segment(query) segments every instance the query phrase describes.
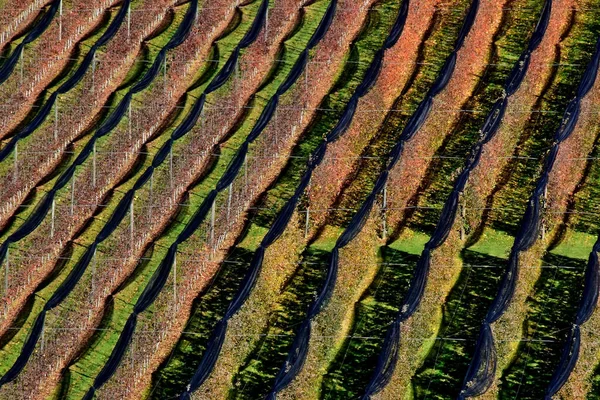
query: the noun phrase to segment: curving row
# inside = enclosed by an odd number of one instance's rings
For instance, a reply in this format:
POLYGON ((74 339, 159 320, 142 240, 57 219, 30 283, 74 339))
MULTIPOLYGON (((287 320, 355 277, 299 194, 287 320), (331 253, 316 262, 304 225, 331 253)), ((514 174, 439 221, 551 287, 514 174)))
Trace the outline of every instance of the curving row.
MULTIPOLYGON (((322 161, 328 142, 332 142, 338 139, 346 130, 349 126, 357 106, 358 99, 366 94, 376 81, 382 64, 384 50, 394 45, 403 29, 408 9, 408 1, 404 1, 398 17, 390 35, 386 40, 384 48, 377 52, 375 57, 367 71, 366 76, 349 102, 338 123, 311 157, 308 164, 308 168, 293 196, 286 204, 261 242, 252 259, 249 270, 243 280, 242 285, 230 303, 223 317, 217 324, 211 335, 207 344, 207 349, 185 392, 180 395, 180 399, 191 399, 191 393, 201 386, 209 376, 216 362, 224 341, 228 322, 242 306, 253 288, 260 273, 265 251, 284 231, 304 190, 307 186, 313 171, 322 161)), ((311 41, 315 46, 324 34, 334 15, 337 1, 333 0, 330 5, 311 41)), ((273 396, 278 391, 289 383, 290 379, 282 387, 268 396, 273 396)))
MULTIPOLYGON (((132 338, 137 321, 137 316, 152 304, 164 286, 173 265, 178 245, 190 237, 203 220, 214 199, 205 200, 190 222, 173 243, 137 302, 108 360, 95 380, 94 385, 87 394, 85 398, 91 398, 96 390, 106 382, 115 372, 132 338)), ((182 124, 173 134, 171 138, 159 151, 156 155, 151 165, 140 177, 134 186, 122 200, 114 213, 105 227, 112 226, 112 232, 125 215, 133 198, 134 192, 147 182, 155 168, 164 160, 170 151, 173 141, 181 137, 192 128, 202 109, 206 95, 221 87, 227 80, 235 68, 240 50, 250 45, 257 37, 265 22, 269 0, 263 0, 251 28, 236 48, 221 70, 207 87, 194 106, 192 111, 182 124)), ((222 188, 226 188, 237 175, 241 163, 235 163, 237 159, 244 159, 248 150, 248 146, 264 129, 272 117, 276 108, 278 97, 287 91, 301 74, 306 64, 309 50, 313 48, 326 33, 334 14, 330 12, 324 18, 284 82, 280 86, 255 125, 249 136, 221 179, 217 188, 211 192, 215 196, 222 188)), ((93 251, 89 251, 89 257, 83 259, 87 266, 93 255, 93 251)), ((100 239, 105 240, 106 236, 100 239)))
MULTIPOLYGON (((332 0, 329 5, 319 24, 313 33, 305 48, 300 54, 284 81, 277 89, 275 93, 270 99, 244 142, 238 150, 214 189, 210 191, 183 230, 169 248, 166 256, 161 262, 136 305, 141 302, 146 293, 153 293, 152 300, 144 305, 144 310, 152 303, 164 285, 174 264, 176 252, 179 245, 190 237, 205 219, 218 193, 226 189, 237 176, 246 157, 251 143, 258 138, 261 132, 265 129, 275 112, 280 96, 287 92, 300 76, 307 64, 310 50, 318 44, 327 32, 335 15, 338 0, 332 0)), ((240 291, 213 333, 206 353, 185 392, 181 394, 181 398, 189 398, 192 392, 196 390, 210 374, 214 366, 224 340, 228 320, 236 313, 254 284, 254 280, 245 283, 246 289, 240 291)), ((124 331, 120 336, 118 344, 133 333, 133 328, 127 333, 129 322, 134 318, 135 310, 130 317, 124 331)), ((120 358, 126 349, 122 348, 120 358)))
MULTIPOLYGON (((171 135, 154 157, 152 163, 136 181, 134 185, 121 200, 113 213, 101 231, 75 268, 81 267, 85 270, 89 264, 97 246, 109 236, 118 226, 125 216, 134 198, 135 193, 148 181, 154 172, 164 161, 170 152, 175 141, 185 135, 193 128, 201 114, 207 95, 213 92, 225 84, 235 69, 241 50, 251 45, 257 38, 264 25, 268 10, 269 0, 263 0, 250 28, 235 48, 227 61, 198 98, 187 116, 171 135)), ((89 399, 93 398, 95 392, 107 382, 116 371, 133 336, 137 322, 137 316, 144 311, 153 303, 163 287, 169 274, 170 266, 165 274, 160 276, 154 275, 135 304, 133 311, 128 319, 122 332, 106 363, 93 382, 93 386, 89 389, 84 398, 89 399)), ((162 262, 157 271, 164 271, 164 266, 162 262)), ((191 235, 192 229, 183 240, 191 235)))
POLYGON ((55 0, 51 3, 50 7, 36 23, 34 26, 14 50, 7 59, 0 67, 0 85, 6 81, 11 75, 26 45, 32 42, 36 39, 49 27, 61 5, 62 0, 55 0))
POLYGON ((374 393, 382 389, 390 379, 398 359, 398 349, 400 338, 400 324, 414 313, 423 294, 429 272, 432 251, 441 246, 445 242, 454 223, 458 209, 459 199, 465 187, 471 173, 478 165, 485 146, 495 135, 502 121, 510 97, 517 91, 527 72, 532 53, 539 45, 546 31, 551 14, 552 0, 546 0, 535 29, 525 50, 521 55, 508 76, 503 87, 503 96, 493 105, 480 130, 480 137, 471 150, 471 156, 467 159, 463 169, 454 182, 452 190, 444 204, 439 219, 431 236, 419 258, 416 267, 416 272, 410 284, 409 290, 401 306, 401 310, 388 329, 377 362, 375 375, 371 383, 374 387, 374 393), (380 379, 374 379, 378 374, 380 379))
MULTIPOLYGON (((250 34, 254 34, 253 38, 248 38, 240 43, 234 53, 225 65, 220 73, 214 78, 212 83, 197 100, 187 116, 182 122, 174 131, 168 141, 162 146, 160 151, 155 156, 151 165, 138 179, 133 188, 129 190, 124 198, 120 201, 112 215, 92 244, 87 248, 85 253, 76 265, 73 272, 59 288, 57 291, 61 291, 64 286, 70 287, 69 293, 75 286, 89 265, 96 251, 98 245, 108 238, 114 231, 125 216, 134 197, 136 191, 146 183, 156 169, 163 163, 175 140, 180 138, 190 131, 198 119, 202 111, 206 95, 220 87, 232 73, 237 62, 237 57, 240 48, 244 48, 250 45, 254 40, 260 30, 260 26, 252 28, 250 34)), ((67 292, 55 306, 67 297, 67 292)), ((265 8, 269 1, 264 0, 265 8)), ((126 10, 128 4, 124 4, 126 10)))
MULTIPOLYGON (((473 0, 456 42, 453 52, 446 60, 438 77, 424 99, 409 120, 400 137, 400 142, 393 148, 387 168, 379 177, 373 190, 347 228, 338 239, 332 253, 326 278, 316 298, 309 307, 306 317, 298 330, 284 363, 276 376, 274 385, 268 395, 267 399, 275 399, 277 394, 291 383, 302 368, 306 358, 311 332, 312 321, 319 313, 331 295, 337 278, 339 250, 348 244, 360 231, 364 225, 378 193, 383 189, 390 171, 395 165, 401 156, 405 143, 411 140, 427 118, 435 96, 445 88, 454 70, 457 52, 461 47, 474 22, 479 5, 479 0, 473 0)), ((294 194, 281 211, 254 255, 247 280, 258 274, 266 248, 274 242, 284 231, 300 198, 310 181, 313 171, 323 160, 328 144, 338 139, 350 125, 359 99, 367 93, 376 81, 380 71, 385 51, 396 43, 403 29, 408 10, 408 1, 404 1, 392 30, 386 39, 381 49, 376 53, 363 81, 357 88, 337 124, 311 156, 307 170, 294 194)), ((366 391, 365 399, 378 390, 380 379, 377 373, 373 380, 377 382, 374 386, 372 381, 366 391)))
POLYGON ((57 192, 65 186, 75 174, 76 168, 84 163, 92 153, 97 140, 111 132, 122 119, 130 105, 133 95, 142 91, 147 88, 158 74, 161 65, 165 59, 167 51, 180 45, 188 35, 194 22, 198 6, 198 0, 192 0, 184 18, 180 24, 175 34, 159 52, 151 67, 146 72, 142 78, 134 84, 119 103, 115 109, 94 133, 91 139, 86 143, 81 152, 74 161, 59 177, 51 189, 46 194, 33 212, 17 230, 7 237, 0 247, 0 264, 5 260, 11 244, 19 241, 30 234, 41 224, 51 207, 57 192))
POLYGON ((79 67, 72 76, 58 87, 41 107, 31 121, 17 133, 10 140, 5 147, 0 150, 0 162, 6 159, 16 147, 18 142, 32 133, 42 124, 51 111, 60 94, 65 94, 81 81, 92 63, 99 48, 112 39, 122 24, 124 20, 132 0, 125 0, 115 18, 104 33, 94 44, 86 55, 79 67))
POLYGON ((600 252, 600 236, 595 243, 589 256, 584 279, 584 288, 574 323, 562 351, 559 363, 552 376, 546 391, 544 399, 549 400, 558 392, 567 381, 577 362, 579 355, 581 336, 580 329, 582 324, 588 321, 596 307, 600 292, 600 270, 598 252, 600 252))
MULTIPOLYGON (((378 79, 381 70, 385 52, 396 44, 404 29, 408 14, 410 4, 410 0, 404 0, 399 10, 396 20, 382 46, 376 53, 362 81, 356 89, 345 108, 339 121, 327 135, 311 156, 308 163, 307 169, 292 197, 281 210, 255 254, 251 268, 255 265, 255 260, 260 257, 260 262, 256 262, 256 267, 260 268, 264 252, 285 230, 300 199, 309 184, 314 171, 322 161, 326 152, 328 145, 339 139, 350 126, 354 117, 359 100, 369 92, 378 79)), ((337 268, 329 268, 325 284, 307 311, 307 316, 298 330, 283 364, 275 377, 275 381, 266 398, 274 400, 279 392, 286 388, 295 378, 301 370, 306 359, 311 331, 312 320, 321 310, 330 296, 337 276, 337 268)), ((337 252, 332 257, 333 261, 337 267, 337 252)))
POLYGON ((398 359, 398 348, 400 340, 400 325, 413 314, 418 306, 425 288, 430 267, 432 251, 441 246, 447 238, 456 217, 460 195, 463 191, 471 173, 478 165, 485 145, 494 137, 502 121, 509 99, 518 89, 526 74, 530 61, 532 52, 538 47, 544 35, 549 22, 552 0, 547 0, 545 4, 534 32, 526 49, 516 63, 506 80, 503 95, 492 107, 480 131, 480 137, 471 150, 471 155, 467 160, 463 169, 455 181, 453 188, 443 207, 439 220, 417 263, 416 272, 410 284, 409 290, 401 306, 401 310, 388 329, 378 359, 374 375, 371 381, 372 392, 367 391, 367 395, 373 394, 383 389, 391 377, 398 359))
MULTIPOLYGON (((560 145, 564 141, 572 134, 578 120, 581 101, 594 84, 600 62, 600 37, 596 44, 596 50, 579 84, 574 98, 568 103, 559 128, 555 133, 552 146, 544 164, 543 171, 529 200, 509 256, 508 263, 497 294, 489 309, 481 326, 473 358, 467 371, 459 399, 480 395, 487 391, 493 382, 496 369, 496 357, 494 339, 490 325, 501 317, 509 306, 516 288, 516 282, 519 271, 519 259, 520 253, 529 249, 537 241, 540 219, 540 200, 547 186, 549 178, 556 160, 560 145)), ((561 363, 547 390, 547 396, 551 396, 559 390, 566 380, 569 368, 568 361, 574 360, 567 356, 561 358, 561 363)), ((569 342, 578 349, 579 339, 579 330, 577 324, 570 336, 569 342)), ((587 308, 578 314, 578 320, 585 321, 589 317, 587 308)), ((591 286, 588 291, 594 290, 591 286)))
MULTIPOLYGON (((96 140, 110 132, 118 123, 126 112, 133 95, 147 88, 157 75, 168 50, 176 47, 182 43, 189 33, 196 16, 198 5, 198 0, 192 0, 189 8, 176 33, 160 51, 152 66, 146 73, 129 91, 121 101, 116 109, 96 131, 81 153, 67 170, 63 172, 51 190, 46 194, 41 203, 27 219, 14 233, 10 235, 0 247, 0 264, 6 256, 10 244, 18 241, 25 237, 40 225, 47 214, 58 190, 65 186, 75 173, 76 167, 82 164, 91 154, 96 140)), ((70 293, 80 279, 95 251, 95 245, 94 250, 86 252, 85 256, 78 264, 48 301, 36 319, 31 331, 18 357, 13 365, 0 379, 1 386, 15 379, 25 366, 31 356, 42 333, 46 314, 50 310, 58 306, 70 293), (79 269, 79 265, 86 265, 79 269)), ((100 241, 104 240, 114 228, 109 221, 106 227, 97 235, 100 241)), ((113 215, 114 220, 118 217, 113 215)))

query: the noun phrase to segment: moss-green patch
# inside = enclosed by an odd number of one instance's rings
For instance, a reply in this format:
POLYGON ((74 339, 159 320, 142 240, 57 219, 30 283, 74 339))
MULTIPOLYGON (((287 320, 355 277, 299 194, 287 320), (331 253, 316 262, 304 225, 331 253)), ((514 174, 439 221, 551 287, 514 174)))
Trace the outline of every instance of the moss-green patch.
MULTIPOLYGON (((388 8, 385 18, 379 19, 377 23, 364 30, 353 44, 353 48, 360 48, 360 63, 353 62, 344 64, 344 72, 340 73, 335 86, 337 90, 332 91, 319 108, 335 110, 330 112, 318 113, 296 147, 292 151, 292 155, 284 169, 257 207, 258 211, 249 223, 247 231, 252 237, 258 232, 265 232, 285 202, 291 195, 305 170, 307 158, 322 140, 323 135, 332 128, 352 93, 361 80, 374 53, 383 40, 383 35, 377 31, 387 24, 386 33, 393 20, 388 8)), ((285 306, 278 306, 276 310, 281 310, 283 319, 300 318, 306 310, 310 297, 305 296, 300 291, 312 285, 314 291, 318 282, 322 277, 321 271, 313 267, 299 273, 299 281, 293 284, 296 289, 286 290, 287 296, 303 295, 301 299, 285 301, 285 306)), ((254 362, 250 358, 243 368, 242 376, 235 379, 250 380, 250 385, 231 396, 243 398, 252 397, 255 390, 265 391, 266 386, 260 387, 255 378, 262 382, 272 379, 278 368, 279 359, 254 362), (246 370, 250 375, 245 377, 246 370)), ((331 249, 334 239, 329 239, 326 234, 323 240, 318 241, 308 257, 325 257, 328 253, 322 251, 320 247, 331 249)), ((285 357, 285 350, 289 343, 276 340, 265 345, 273 347, 273 357, 285 357)), ((329 2, 319 1, 310 6, 322 15, 329 2)), ((176 374, 177 364, 164 366, 164 374, 176 374)), ((185 348, 178 345, 173 357, 182 357, 185 348)), ((320 18, 316 18, 314 14, 307 20, 312 24, 317 24, 320 18)), ((230 268, 230 263, 225 263, 221 270, 230 268)), ((333 234, 336 238, 340 232, 339 227, 333 234)), ((293 340, 293 335, 288 334, 286 339, 293 340)), ((251 339, 259 346, 262 341, 251 339)), ((163 373, 159 371, 157 378, 158 382, 163 373)), ((205 346, 205 342, 199 338, 200 345, 205 346)), ((233 254, 241 248, 233 249, 233 254)), ((266 314, 271 310, 262 310, 266 314)))
POLYGON ((563 347, 575 317, 575 313, 583 290, 583 278, 586 262, 580 259, 549 253, 544 259, 544 264, 549 266, 542 269, 541 275, 528 299, 528 314, 524 324, 524 341, 519 343, 516 357, 503 373, 500 385, 499 399, 513 399, 517 396, 527 399, 536 399, 543 398, 551 377, 558 365, 563 347))
MULTIPOLYGON (((221 158, 197 185, 190 189, 189 203, 185 209, 186 213, 171 224, 166 232, 155 243, 152 259, 135 278, 130 280, 126 286, 118 293, 115 310, 127 310, 119 313, 114 312, 109 318, 114 331, 99 339, 103 344, 99 350, 89 351, 71 367, 72 371, 92 369, 91 363, 97 364, 107 358, 102 349, 112 348, 135 301, 166 254, 166 250, 175 240, 177 236, 190 221, 192 213, 199 207, 207 193, 216 183, 225 170, 228 162, 244 139, 268 98, 272 95, 288 73, 291 66, 305 45, 299 46, 302 41, 307 42, 310 36, 305 30, 300 30, 297 35, 285 42, 295 51, 289 51, 286 55, 288 67, 282 69, 283 76, 277 75, 259 94, 261 98, 256 109, 252 111, 252 118, 248 119, 224 144, 221 158)), ((260 3, 255 1, 244 7, 241 22, 236 20, 236 28, 218 42, 218 53, 222 65, 251 23, 260 3)), ((234 281, 228 281, 222 291, 216 289, 215 296, 221 300, 222 305, 227 305, 237 284, 236 279, 244 275, 236 273, 230 276, 234 281), (221 299, 222 293, 226 293, 228 297, 221 299)), ((244 244, 255 248, 262 234, 252 233, 244 244)), ((161 144, 168 136, 163 134, 149 145, 153 152, 157 151, 161 144)), ((193 85, 193 93, 198 96, 208 79, 202 78, 202 83, 193 85)), ((169 184, 163 180, 157 179, 153 190, 160 190, 169 184)), ((177 146, 184 146, 189 138, 185 137, 176 142, 177 146)), ((144 197, 148 196, 148 184, 140 192, 140 196, 144 197)), ((207 104, 216 101, 217 93, 207 100, 207 104)), ((317 23, 307 24, 307 29, 314 29, 317 23)), ((192 100, 186 102, 184 108, 189 110, 192 100)), ((132 182, 128 182, 119 189, 125 190, 132 182)), ((217 307, 217 301, 210 301, 211 307, 217 307)), ((208 314, 217 316, 219 314, 211 309, 208 314)), ((321 3, 315 9, 325 11, 321 3)), ((180 121, 184 113, 175 118, 175 122, 180 121)), ((148 310, 150 315, 154 312, 154 305, 148 310)), ((201 311, 202 317, 206 316, 207 312, 201 311)), ((72 374, 71 382, 75 380, 75 374, 72 374)), ((82 385, 89 385, 90 381, 85 381, 82 385)), ((206 334, 210 333, 207 326, 206 334)), ((189 364, 190 369, 195 364, 189 364)), ((108 240, 106 246, 110 245, 108 240)))
POLYGON ((396 315, 398 311, 398 299, 404 296, 408 288, 418 256, 392 247, 384 247, 382 260, 384 263, 372 284, 364 294, 361 300, 356 306, 356 313, 350 337, 346 339, 324 378, 323 391, 323 399, 356 398, 361 395, 369 380, 375 367, 384 338, 390 322, 396 315))
POLYGON ((397 240, 389 244, 389 247, 396 250, 404 252, 408 254, 419 255, 422 253, 425 244, 429 239, 429 235, 421 232, 407 229, 403 233, 401 237, 397 240))
POLYGON ((486 228, 482 234, 478 242, 469 248, 469 250, 494 257, 507 259, 515 239, 510 235, 502 231, 490 228, 486 228))
POLYGON ((462 255, 464 264, 466 268, 450 292, 442 308, 443 316, 437 336, 441 338, 433 343, 428 352, 424 358, 424 362, 413 378, 413 388, 418 398, 445 399, 456 396, 459 391, 473 352, 477 335, 482 321, 496 293, 496 287, 501 277, 505 260, 469 250, 465 250, 462 255))
POLYGON ((561 242, 549 252, 553 254, 574 259, 588 260, 592 248, 597 239, 597 237, 588 233, 573 231, 569 231, 561 242))

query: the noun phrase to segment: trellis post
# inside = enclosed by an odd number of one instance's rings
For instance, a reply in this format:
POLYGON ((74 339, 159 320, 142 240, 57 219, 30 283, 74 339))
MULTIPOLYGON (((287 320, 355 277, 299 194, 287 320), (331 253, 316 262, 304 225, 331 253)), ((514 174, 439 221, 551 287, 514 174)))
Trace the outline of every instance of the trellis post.
POLYGON ((171 145, 169 156, 169 169, 170 187, 172 191, 174 186, 173 181, 173 148, 171 145))
POLYGON ((21 51, 20 58, 20 84, 22 88, 24 81, 24 55, 25 49, 24 47, 21 51))
POLYGON ((128 41, 130 41, 131 21, 131 5, 129 2, 127 12, 127 33, 128 41))
POLYGON ((152 215, 153 203, 153 178, 154 174, 151 174, 150 179, 149 199, 149 215, 152 215))
POLYGON ((230 218, 231 209, 232 195, 232 183, 230 183, 228 192, 227 211, 227 221, 229 224, 230 218))
POLYGON ((64 1, 60 0, 59 5, 59 27, 58 38, 59 42, 62 41, 62 25, 63 7, 63 2, 64 1))
POLYGON ((44 325, 42 325, 41 335, 40 348, 41 352, 44 352, 45 334, 45 332, 44 325))
POLYGON ((134 246, 134 201, 133 198, 130 204, 130 242, 131 252, 133 256, 134 246))
POLYGON ((265 21, 265 42, 268 38, 269 20, 269 9, 268 6, 266 10, 265 21))
POLYGON ((55 101, 54 114, 55 119, 54 124, 54 136, 55 142, 58 138, 58 99, 57 97, 55 101))
POLYGON ((93 149, 92 168, 93 166, 92 177, 92 184, 95 189, 96 185, 96 142, 94 142, 93 149))
POLYGON ((96 54, 94 53, 92 60, 92 83, 91 92, 94 93, 95 87, 95 80, 96 62, 96 54))
MULTIPOLYGON (((274 127, 275 133, 274 131, 275 139, 275 143, 276 149, 278 149, 278 108, 276 108, 275 111, 275 116, 274 127)), ((276 150, 276 155, 278 155, 278 151, 276 150)))
POLYGON ((305 227, 304 236, 305 238, 308 237, 309 226, 310 216, 310 206, 307 206, 306 211, 306 216, 305 227))
POLYGON ((73 176, 71 186, 71 204, 70 211, 71 217, 74 213, 74 199, 75 181, 75 176, 73 176))
POLYGON ((215 243, 215 234, 214 230, 215 226, 215 213, 216 203, 216 199, 214 200, 212 204, 211 211, 211 226, 210 239, 211 245, 214 251, 215 243))
POLYGON ((174 308, 176 312, 177 310, 177 263, 176 252, 174 256, 173 269, 173 294, 174 308))
POLYGON ((460 209, 461 220, 460 231, 460 240, 465 240, 466 233, 465 232, 465 227, 466 207, 464 197, 462 198, 460 209))
POLYGON ((128 112, 128 126, 129 140, 133 139, 132 138, 132 111, 131 102, 129 103, 128 112))
POLYGON ((18 142, 15 143, 14 156, 14 181, 16 182, 18 178, 18 142))
POLYGON ((5 278, 4 282, 5 294, 6 295, 8 291, 9 269, 9 252, 10 248, 8 248, 6 253, 5 270, 5 278))
POLYGON ((90 297, 94 295, 93 294, 95 290, 95 286, 94 279, 96 271, 97 265, 97 249, 94 250, 94 251, 92 263, 92 267, 91 276, 92 274, 91 281, 91 286, 90 297))
POLYGON ((387 181, 383 188, 382 210, 382 233, 383 239, 386 239, 387 235, 387 181))
POLYGON ((55 225, 55 202, 56 204, 55 198, 53 198, 51 206, 51 223, 50 238, 52 238, 54 237, 55 225))
POLYGON ((247 195, 248 179, 248 164, 247 155, 246 153, 244 160, 244 189, 245 195, 247 195))
MULTIPOLYGON (((542 240, 546 239, 545 238, 546 231, 546 227, 545 218, 542 218, 541 237, 542 240)), ((547 207, 547 186, 544 187, 543 198, 543 208, 546 209, 547 207)))
POLYGON ((163 74, 164 88, 165 96, 167 93, 167 58, 165 55, 164 63, 163 74))

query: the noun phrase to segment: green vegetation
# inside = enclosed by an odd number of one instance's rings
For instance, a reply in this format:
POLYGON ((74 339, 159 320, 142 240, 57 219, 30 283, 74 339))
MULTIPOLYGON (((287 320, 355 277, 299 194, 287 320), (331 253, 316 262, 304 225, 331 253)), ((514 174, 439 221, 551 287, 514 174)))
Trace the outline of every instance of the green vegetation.
MULTIPOLYGON (((188 323, 190 327, 206 326, 213 327, 216 320, 205 318, 206 313, 205 309, 215 303, 212 296, 220 296, 225 299, 231 297, 239 285, 233 278, 237 274, 244 274, 252 254, 264 234, 285 202, 290 197, 306 167, 306 159, 320 142, 323 136, 334 126, 350 96, 361 80, 375 51, 381 44, 396 14, 397 2, 381 2, 382 6, 378 11, 369 13, 369 18, 361 33, 354 43, 344 67, 330 93, 318 108, 329 110, 317 114, 303 136, 293 150, 286 167, 258 204, 256 213, 252 215, 244 236, 227 258, 236 262, 228 262, 223 265, 221 274, 217 277, 208 292, 199 298, 192 317, 188 323), (228 269, 235 269, 235 274, 230 273, 228 269)), ((162 380, 177 383, 175 379, 193 372, 185 364, 196 365, 202 354, 201 350, 206 344, 207 337, 183 334, 169 361, 157 375, 158 386, 170 390, 162 380), (190 371, 180 371, 180 367, 190 371)), ((244 368, 235 382, 251 380, 252 384, 244 385, 245 389, 236 392, 231 396, 240 397, 254 396, 253 389, 264 391, 266 387, 259 387, 253 376, 245 378, 253 373, 244 368)), ((303 277, 308 281, 318 281, 321 275, 303 277)), ((221 316, 228 301, 219 301, 223 308, 216 312, 221 316)), ((306 307, 301 303, 295 309, 302 314, 306 307)), ((260 346, 260 341, 250 337, 254 347, 260 346)), ((260 381, 273 378, 273 370, 268 377, 260 377, 260 381)), ((269 305, 256 305, 265 308, 264 313, 268 312, 269 305)), ((322 7, 326 6, 327 2, 321 2, 322 7)), ((261 325, 255 329, 264 329, 261 325)), ((202 331, 211 331, 203 327, 202 331)), ((240 387, 238 382, 235 387, 240 387)))

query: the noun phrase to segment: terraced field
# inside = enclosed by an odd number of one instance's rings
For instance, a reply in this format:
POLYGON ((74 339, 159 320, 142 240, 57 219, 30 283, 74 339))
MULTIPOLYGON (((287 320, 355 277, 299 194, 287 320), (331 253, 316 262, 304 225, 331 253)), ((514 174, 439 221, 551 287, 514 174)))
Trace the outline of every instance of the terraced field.
POLYGON ((0 0, 0 307, 0 399, 517 399, 600 399, 600 295, 600 78, 600 0, 0 0))

